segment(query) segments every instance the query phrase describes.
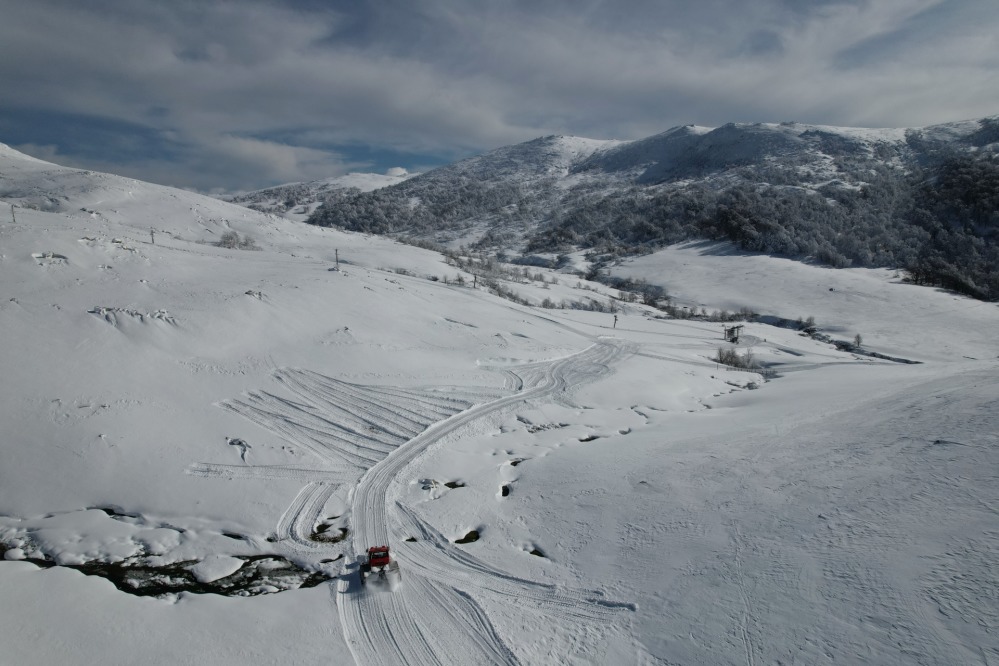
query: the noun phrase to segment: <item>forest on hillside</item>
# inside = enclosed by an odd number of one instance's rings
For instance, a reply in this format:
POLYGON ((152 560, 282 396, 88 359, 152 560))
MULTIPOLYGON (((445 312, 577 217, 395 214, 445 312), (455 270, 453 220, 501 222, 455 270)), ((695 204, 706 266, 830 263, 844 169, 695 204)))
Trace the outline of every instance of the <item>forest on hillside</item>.
POLYGON ((732 241, 744 250, 808 260, 836 267, 886 267, 902 269, 915 283, 945 287, 980 299, 999 300, 999 156, 988 152, 938 151, 906 171, 878 162, 842 166, 843 173, 862 173, 862 178, 818 184, 803 182, 800 176, 787 168, 745 167, 731 171, 724 186, 701 180, 652 186, 635 184, 614 188, 583 185, 562 192, 544 182, 483 181, 461 175, 447 182, 417 178, 400 185, 367 193, 340 191, 310 217, 310 223, 378 234, 398 234, 427 238, 484 224, 492 230, 479 240, 480 248, 509 252, 518 235, 510 230, 526 231, 524 254, 561 253, 583 247, 607 258, 649 252, 671 243, 700 238, 732 241))

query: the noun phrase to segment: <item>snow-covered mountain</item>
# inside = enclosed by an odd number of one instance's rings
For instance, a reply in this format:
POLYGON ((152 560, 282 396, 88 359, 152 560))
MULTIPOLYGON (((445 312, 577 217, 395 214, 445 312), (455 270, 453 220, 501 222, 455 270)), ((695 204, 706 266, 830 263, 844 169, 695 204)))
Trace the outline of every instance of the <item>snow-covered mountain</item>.
MULTIPOLYGON (((889 270, 829 268, 739 251, 727 243, 690 243, 621 262, 615 273, 665 287, 686 310, 753 308, 764 317, 744 324, 738 343, 724 341, 721 322, 669 317, 598 283, 543 268, 490 273, 481 258, 447 257, 385 238, 307 225, 183 191, 39 162, 2 146, 0 169, 0 661, 14 663, 531 663, 967 663, 999 657, 995 525, 999 374, 996 305, 902 282, 889 270), (358 584, 358 558, 368 546, 387 542, 401 567, 401 584, 358 584), (729 370, 715 362, 720 349, 754 356, 767 373, 729 370), (832 342, 864 337, 860 346, 834 344, 773 323, 808 316, 832 342), (556 307, 562 303, 598 303, 603 311, 556 307)), ((547 179, 588 178, 572 164, 611 157, 615 145, 545 139, 547 179)))
POLYGON ((300 183, 291 183, 258 190, 224 195, 219 197, 223 200, 239 204, 261 212, 277 214, 292 220, 301 221, 307 219, 320 205, 337 199, 353 191, 360 192, 368 192, 400 183, 415 175, 401 168, 395 168, 384 174, 352 172, 344 175, 320 180, 300 183))
POLYGON ((613 258, 697 238, 733 241, 745 249, 838 265, 907 268, 917 281, 940 285, 993 301, 999 297, 999 216, 999 118, 908 129, 856 129, 798 124, 730 124, 717 128, 682 126, 639 141, 615 142, 552 136, 500 149, 435 170, 387 188, 343 197, 319 207, 309 219, 313 224, 382 233, 399 233, 449 244, 473 243, 479 248, 511 254, 548 254, 584 249, 613 258))

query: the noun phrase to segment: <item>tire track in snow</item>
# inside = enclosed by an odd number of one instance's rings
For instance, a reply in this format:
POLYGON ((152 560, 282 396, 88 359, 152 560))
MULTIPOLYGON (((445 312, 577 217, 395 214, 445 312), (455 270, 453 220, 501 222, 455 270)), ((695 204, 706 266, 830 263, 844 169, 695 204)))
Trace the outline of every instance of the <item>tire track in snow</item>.
POLYGON ((278 538, 291 544, 299 550, 318 550, 329 545, 309 539, 326 503, 337 489, 337 485, 332 485, 320 483, 310 483, 302 489, 280 519, 277 528, 277 534, 278 538))
POLYGON ((344 382, 340 384, 338 391, 321 382, 292 381, 293 377, 288 373, 278 374, 278 380, 283 382, 288 388, 297 394, 308 399, 311 403, 338 414, 335 423, 339 424, 352 418, 358 420, 369 429, 376 432, 383 431, 390 436, 406 440, 427 425, 414 418, 408 418, 400 413, 404 411, 401 405, 392 404, 393 410, 386 409, 383 404, 378 404, 368 393, 344 382))
POLYGON ((320 469, 304 467, 286 466, 258 466, 206 463, 193 463, 184 472, 189 475, 210 478, 245 479, 290 479, 308 482, 345 483, 358 477, 363 470, 353 465, 328 466, 320 469))
MULTIPOLYGON (((341 579, 335 601, 342 622, 344 636, 358 663, 453 663, 449 654, 486 650, 486 663, 510 663, 512 654, 495 632, 484 613, 474 613, 480 625, 470 629, 466 621, 455 614, 452 604, 464 599, 472 603, 468 590, 458 591, 462 586, 476 591, 485 590, 518 602, 528 596, 544 613, 573 621, 605 621, 617 612, 634 606, 569 592, 503 573, 443 543, 447 540, 424 522, 421 527, 432 547, 419 551, 437 566, 407 557, 406 584, 395 594, 356 593, 341 579), (442 642, 439 655, 426 641, 416 622, 435 628, 432 633, 442 642), (483 636, 496 638, 482 644, 483 636)), ((528 375, 534 385, 525 391, 473 407, 433 425, 395 450, 363 476, 353 494, 351 514, 354 520, 354 542, 359 548, 389 542, 386 490, 399 473, 437 441, 484 416, 514 404, 565 391, 570 381, 591 379, 607 371, 607 365, 626 351, 620 342, 604 340, 574 355, 537 365, 528 375)), ((420 520, 399 504, 400 513, 412 520, 420 520)), ((463 604, 468 612, 478 608, 463 604)), ((397 546, 397 554, 408 550, 397 546)))
POLYGON ((519 393, 473 407, 447 419, 431 426, 392 452, 383 461, 369 469, 355 489, 352 514, 357 522, 359 514, 364 518, 355 524, 355 535, 361 543, 372 544, 388 543, 388 537, 385 493, 393 478, 407 465, 420 455, 434 442, 486 415, 511 405, 540 397, 565 388, 567 371, 594 359, 606 359, 604 346, 617 346, 606 342, 596 344, 577 354, 559 359, 549 364, 541 380, 534 387, 519 393))
POLYGON ((344 396, 351 407, 347 414, 363 413, 370 416, 366 421, 370 424, 392 432, 398 436, 411 437, 431 423, 468 408, 472 403, 462 400, 436 401, 425 393, 410 391, 396 387, 368 387, 340 381, 307 371, 284 371, 277 377, 292 390, 311 401, 321 398, 329 406, 343 408, 344 396), (394 427, 388 429, 387 423, 394 427))
MULTIPOLYGON (((344 544, 346 561, 354 561, 351 550, 389 541, 386 491, 399 472, 437 441, 480 418, 515 404, 549 395, 564 396, 571 386, 607 373, 609 364, 627 350, 620 341, 603 340, 574 355, 521 367, 506 376, 521 392, 496 398, 496 389, 470 388, 457 399, 437 388, 372 387, 346 383, 310 371, 281 369, 274 375, 298 400, 292 400, 261 391, 220 404, 315 454, 331 469, 311 471, 276 466, 263 471, 248 467, 201 464, 191 466, 187 473, 211 477, 244 478, 297 478, 307 482, 277 523, 278 536, 296 550, 314 552, 331 546, 309 539, 325 505, 338 486, 340 474, 355 478, 362 469, 369 468, 351 494, 354 538, 344 544)), ((603 600, 598 593, 568 591, 508 575, 460 551, 438 534, 426 544, 432 564, 423 569, 410 558, 406 584, 396 593, 357 590, 356 579, 342 577, 330 594, 355 661, 364 664, 517 663, 516 655, 505 644, 472 594, 489 593, 516 603, 526 599, 541 613, 564 620, 602 622, 631 605, 603 600)), ((397 512, 410 522, 420 520, 401 506, 397 512)), ((423 523, 420 527, 432 535, 433 528, 423 523)))
POLYGON ((435 647, 435 655, 444 664, 472 663, 477 664, 503 664, 514 665, 519 663, 516 657, 500 638, 483 610, 468 594, 418 576, 407 578, 407 587, 411 587, 420 598, 430 601, 432 606, 444 612, 440 614, 420 614, 415 617, 424 634, 438 637, 435 647), (469 640, 455 641, 452 637, 456 634, 469 640))
POLYGON ((403 607, 402 596, 389 592, 367 591, 355 588, 349 580, 342 578, 338 582, 336 596, 331 599, 337 608, 344 634, 344 638, 357 664, 393 666, 400 664, 442 664, 427 638, 417 626, 408 610, 403 607))
POLYGON ((481 591, 515 600, 519 603, 526 601, 532 602, 536 610, 547 616, 553 616, 565 620, 584 620, 602 622, 610 621, 617 612, 637 609, 633 604, 604 599, 601 592, 571 590, 518 577, 499 570, 457 547, 430 525, 418 517, 412 509, 397 502, 398 511, 407 520, 406 528, 415 530, 420 536, 416 542, 403 542, 397 546, 400 562, 406 564, 407 575, 412 569, 432 579, 456 588, 468 591, 481 591))
POLYGON ((280 369, 275 372, 275 378, 296 397, 295 401, 262 391, 248 393, 239 398, 224 401, 219 405, 244 417, 285 439, 311 452, 328 464, 346 464, 365 469, 374 466, 393 450, 410 440, 431 425, 473 406, 477 400, 494 398, 496 390, 472 387, 459 398, 441 394, 441 390, 359 386, 306 370, 280 369))
POLYGON ((303 423, 309 416, 304 409, 287 408, 273 402, 279 399, 264 393, 251 393, 241 400, 232 400, 222 403, 223 407, 244 417, 280 437, 309 451, 325 462, 345 462, 364 467, 371 465, 379 458, 363 454, 359 446, 347 446, 349 439, 336 445, 336 435, 327 433, 303 423))
POLYGON ((385 640, 385 636, 393 636, 387 626, 388 614, 383 612, 372 613, 368 610, 372 605, 369 600, 362 598, 356 599, 354 603, 344 603, 343 600, 349 596, 360 597, 366 596, 362 590, 351 589, 352 585, 347 579, 341 578, 337 584, 335 595, 331 596, 331 601, 336 608, 344 633, 344 638, 357 664, 403 664, 405 658, 397 642, 393 640, 385 640), (376 643, 377 635, 378 650, 371 649, 376 643))

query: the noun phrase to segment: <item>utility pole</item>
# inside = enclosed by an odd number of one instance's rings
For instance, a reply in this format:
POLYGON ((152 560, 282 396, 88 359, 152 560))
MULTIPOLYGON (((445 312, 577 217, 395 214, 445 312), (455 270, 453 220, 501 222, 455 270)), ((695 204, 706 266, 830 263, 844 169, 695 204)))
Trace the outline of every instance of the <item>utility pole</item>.
POLYGON ((12 202, 10 205, 11 209, 12 223, 16 225, 15 205, 12 202))
POLYGON ((339 270, 339 266, 338 249, 335 249, 335 258, 336 266, 337 270, 339 270))

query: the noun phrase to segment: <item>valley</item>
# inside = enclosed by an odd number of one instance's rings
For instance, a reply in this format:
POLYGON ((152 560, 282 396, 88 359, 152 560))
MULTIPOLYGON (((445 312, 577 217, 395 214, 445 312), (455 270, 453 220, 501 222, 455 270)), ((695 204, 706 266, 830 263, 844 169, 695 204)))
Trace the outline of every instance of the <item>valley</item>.
POLYGON ((701 241, 677 244, 609 266, 610 273, 662 286, 678 306, 814 321, 817 331, 914 364, 850 352, 796 330, 746 320, 740 343, 725 342, 721 321, 674 318, 571 271, 589 260, 574 250, 566 270, 531 266, 544 280, 494 277, 522 303, 492 294, 473 273, 436 252, 368 233, 322 228, 187 192, 38 162, 5 147, 0 154, 0 225, 0 357, 4 463, 0 469, 2 660, 26 663, 317 663, 817 663, 828 660, 892 664, 987 663, 999 657, 995 635, 996 469, 999 352, 990 333, 999 321, 995 304, 904 282, 887 268, 829 268, 701 241), (187 590, 136 597, 79 568, 131 564, 223 583, 258 557, 287 562, 322 581, 314 585, 267 583, 249 598, 187 590), (390 543, 402 574, 397 589, 360 589, 357 556, 379 543, 390 543), (752 354, 771 376, 729 369, 714 360, 720 348, 752 354), (227 231, 253 238, 257 250, 218 246, 227 231), (604 310, 541 306, 546 298, 556 304, 597 301, 604 310))

